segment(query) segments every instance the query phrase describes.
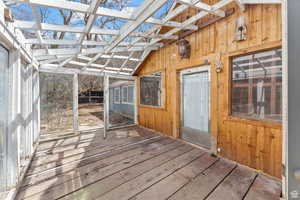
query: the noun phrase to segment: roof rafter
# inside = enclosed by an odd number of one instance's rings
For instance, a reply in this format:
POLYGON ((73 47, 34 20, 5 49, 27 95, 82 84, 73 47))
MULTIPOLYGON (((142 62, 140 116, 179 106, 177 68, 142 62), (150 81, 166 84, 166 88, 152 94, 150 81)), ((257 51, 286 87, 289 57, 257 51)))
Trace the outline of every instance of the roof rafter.
MULTIPOLYGON (((13 0, 13 2, 15 2, 37 6, 41 6, 55 8, 65 10, 69 10, 77 12, 86 13, 91 13, 91 12, 88 5, 82 3, 63 0, 49 0, 45 1, 39 0, 13 0)), ((118 18, 127 20, 131 21, 135 21, 135 17, 134 19, 133 15, 134 14, 127 11, 122 11, 110 9, 109 8, 99 7, 95 13, 95 15, 100 16, 104 16, 118 18)), ((170 21, 164 24, 161 20, 154 18, 151 17, 144 22, 146 23, 168 26, 173 27, 180 27, 181 23, 174 21, 170 21)), ((185 28, 193 30, 197 28, 198 27, 191 25, 193 26, 187 27, 185 28)))
MULTIPOLYGON (((110 45, 105 48, 105 53, 109 52, 117 46, 124 39, 140 25, 143 23, 150 17, 162 6, 168 1, 166 0, 156 0, 152 1, 150 0, 146 0, 139 8, 136 12, 134 16, 132 17, 136 19, 136 20, 132 22, 131 21, 126 23, 120 30, 120 35, 119 35, 115 38, 113 40, 110 45)), ((88 66, 94 62, 100 57, 102 53, 98 53, 87 65, 88 66)))
MULTIPOLYGON (((66 25, 59 25, 51 24, 41 23, 41 27, 36 26, 36 23, 29 21, 24 21, 16 20, 14 23, 15 28, 18 28, 24 30, 38 30, 53 31, 66 32, 81 33, 85 33, 85 27, 74 27, 66 25)), ((89 32, 89 33, 93 34, 104 35, 115 35, 113 36, 119 35, 119 30, 106 29, 102 29, 94 27, 93 26, 89 32)), ((158 34, 154 35, 149 35, 145 36, 143 32, 132 32, 129 36, 135 37, 150 38, 160 38, 158 37, 165 39, 175 39, 178 37, 174 36, 173 36, 166 38, 162 35, 158 34)))

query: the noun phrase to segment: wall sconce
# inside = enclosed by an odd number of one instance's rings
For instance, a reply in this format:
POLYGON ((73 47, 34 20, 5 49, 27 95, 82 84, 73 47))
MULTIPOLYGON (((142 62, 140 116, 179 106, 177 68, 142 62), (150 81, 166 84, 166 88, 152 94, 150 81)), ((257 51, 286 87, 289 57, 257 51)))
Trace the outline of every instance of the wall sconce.
POLYGON ((236 21, 236 30, 235 41, 242 41, 246 40, 247 28, 245 21, 245 20, 244 16, 240 16, 236 21))
POLYGON ((191 48, 189 41, 185 39, 181 39, 177 42, 179 54, 181 58, 181 59, 186 58, 190 58, 191 48))

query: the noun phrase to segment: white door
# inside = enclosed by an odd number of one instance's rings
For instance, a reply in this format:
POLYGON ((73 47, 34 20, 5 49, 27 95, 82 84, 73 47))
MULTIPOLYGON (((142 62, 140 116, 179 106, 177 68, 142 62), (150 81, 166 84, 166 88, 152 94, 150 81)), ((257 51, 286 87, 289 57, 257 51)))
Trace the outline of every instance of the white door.
POLYGON ((210 134, 209 130, 210 124, 210 96, 209 92, 210 84, 210 79, 209 66, 201 67, 181 71, 182 104, 182 122, 181 133, 182 139, 195 144, 208 148, 210 148, 210 134))

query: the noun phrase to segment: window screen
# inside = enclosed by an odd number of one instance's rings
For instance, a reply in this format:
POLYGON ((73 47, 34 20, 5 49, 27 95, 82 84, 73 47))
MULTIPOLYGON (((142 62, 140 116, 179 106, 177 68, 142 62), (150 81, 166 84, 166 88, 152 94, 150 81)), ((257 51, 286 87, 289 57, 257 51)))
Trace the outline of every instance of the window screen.
POLYGON ((140 98, 141 102, 140 103, 144 105, 157 106, 161 106, 162 80, 162 74, 160 71, 159 73, 155 73, 141 77, 140 82, 141 89, 140 94, 140 98))
POLYGON ((281 121, 282 117, 281 105, 282 85, 282 53, 281 49, 273 49, 266 51, 242 56, 234 57, 232 60, 232 81, 231 104, 231 109, 232 115, 246 118, 263 120, 274 121, 281 121))

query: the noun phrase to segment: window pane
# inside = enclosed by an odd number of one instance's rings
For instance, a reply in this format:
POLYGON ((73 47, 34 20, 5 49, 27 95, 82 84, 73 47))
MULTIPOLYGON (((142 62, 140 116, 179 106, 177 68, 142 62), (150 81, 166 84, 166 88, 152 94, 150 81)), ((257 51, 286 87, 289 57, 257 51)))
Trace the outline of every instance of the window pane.
POLYGON ((114 102, 116 103, 120 103, 120 89, 119 88, 115 88, 114 91, 114 102))
POLYGON ((127 86, 123 87, 122 88, 122 102, 127 103, 128 101, 128 94, 127 89, 128 91, 127 86))
POLYGON ((231 107, 232 115, 247 118, 264 120, 275 121, 281 121, 281 102, 282 68, 281 49, 274 49, 272 50, 266 51, 248 55, 233 58, 232 63, 232 95, 231 99, 232 104, 231 107))
POLYGON ((128 103, 134 103, 134 86, 128 86, 128 103))
POLYGON ((156 73, 149 75, 141 77, 140 81, 141 89, 140 93, 141 97, 141 104, 146 105, 157 106, 161 106, 161 89, 162 83, 161 85, 162 79, 162 73, 160 72, 158 73, 156 73))

